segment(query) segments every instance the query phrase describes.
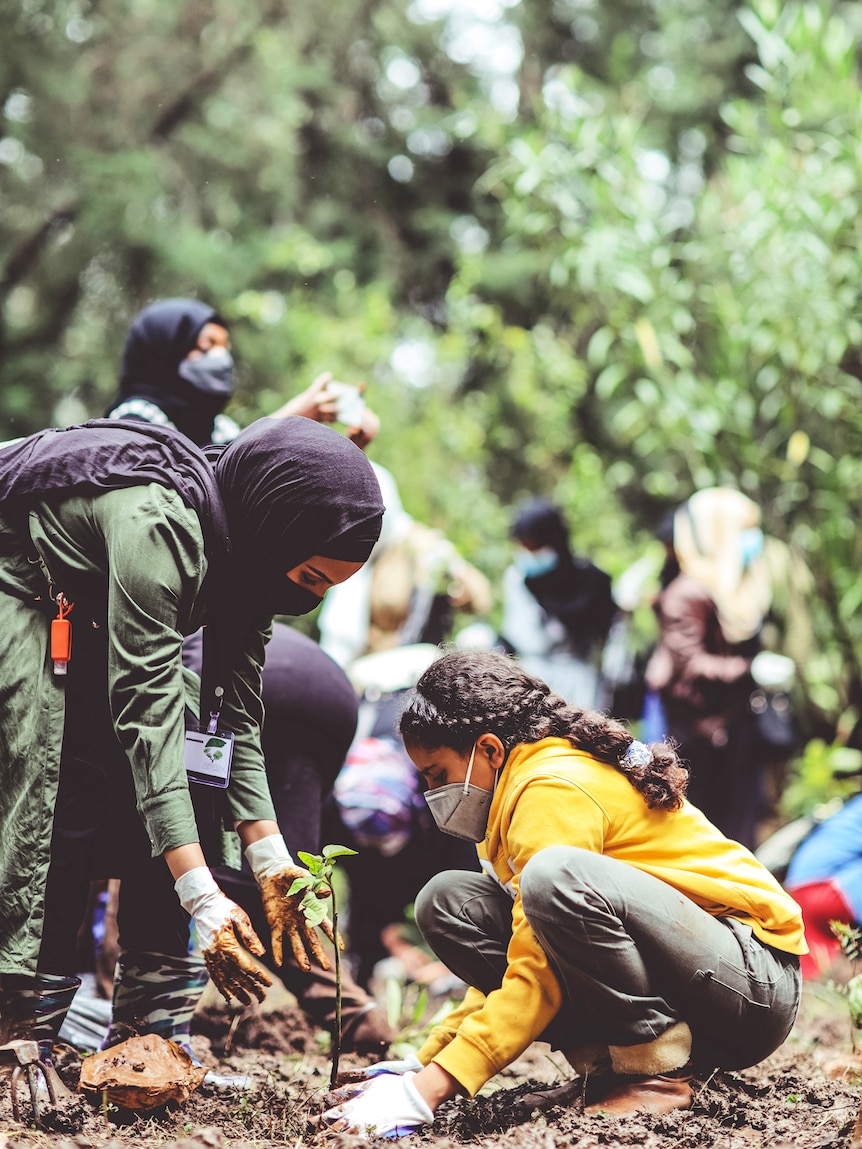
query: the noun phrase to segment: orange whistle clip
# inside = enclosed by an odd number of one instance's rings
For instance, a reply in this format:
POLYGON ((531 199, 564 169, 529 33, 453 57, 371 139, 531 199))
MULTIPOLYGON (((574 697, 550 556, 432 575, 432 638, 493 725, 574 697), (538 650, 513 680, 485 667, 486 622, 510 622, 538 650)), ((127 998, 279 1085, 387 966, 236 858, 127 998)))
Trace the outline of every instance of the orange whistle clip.
POLYGON ((67 671, 67 665, 71 657, 72 627, 67 616, 74 607, 74 603, 69 603, 61 593, 57 595, 58 617, 51 622, 51 655, 53 662, 54 673, 58 675, 65 675, 67 671))

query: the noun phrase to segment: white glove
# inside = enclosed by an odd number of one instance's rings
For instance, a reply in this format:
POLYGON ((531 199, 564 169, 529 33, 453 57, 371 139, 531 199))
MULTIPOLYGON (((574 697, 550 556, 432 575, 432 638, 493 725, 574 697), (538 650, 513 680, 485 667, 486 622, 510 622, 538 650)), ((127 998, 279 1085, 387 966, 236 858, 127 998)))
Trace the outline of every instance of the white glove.
POLYGON ((261 877, 268 876, 281 872, 285 866, 293 865, 293 858, 288 850, 281 834, 273 834, 251 843, 244 851, 246 857, 255 877, 259 882, 261 877))
POLYGON ((182 906, 193 917, 198 942, 202 951, 212 950, 216 936, 230 918, 233 910, 237 908, 236 904, 221 891, 207 867, 198 867, 187 872, 177 879, 174 887, 182 906))
POLYGON ((760 651, 752 660, 750 671, 753 679, 759 686, 776 689, 789 689, 793 684, 796 673, 796 666, 792 659, 772 651, 760 651))
POLYGON ((199 944, 210 976, 227 1001, 233 995, 245 1004, 250 1004, 252 995, 260 1001, 264 1000, 266 987, 272 984, 271 978, 252 960, 250 954, 261 956, 265 951, 245 911, 220 891, 208 867, 202 866, 188 871, 177 879, 174 887, 182 906, 193 918, 199 944))
POLYGON ((415 1054, 410 1054, 405 1059, 384 1061, 366 1067, 362 1072, 367 1077, 374 1077, 384 1074, 392 1074, 399 1075, 409 1072, 417 1072, 424 1067, 422 1063, 415 1054))
POLYGON ((285 865, 293 865, 292 852, 286 848, 284 838, 279 834, 271 834, 266 838, 260 838, 250 846, 246 847, 245 854, 248 862, 257 881, 272 874, 283 872, 285 865))
POLYGON ((362 1137, 379 1136, 394 1138, 408 1135, 421 1126, 433 1123, 434 1114, 420 1095, 413 1081, 414 1073, 408 1072, 402 1075, 384 1074, 372 1080, 353 1098, 322 1114, 321 1122, 332 1132, 348 1132, 362 1137))

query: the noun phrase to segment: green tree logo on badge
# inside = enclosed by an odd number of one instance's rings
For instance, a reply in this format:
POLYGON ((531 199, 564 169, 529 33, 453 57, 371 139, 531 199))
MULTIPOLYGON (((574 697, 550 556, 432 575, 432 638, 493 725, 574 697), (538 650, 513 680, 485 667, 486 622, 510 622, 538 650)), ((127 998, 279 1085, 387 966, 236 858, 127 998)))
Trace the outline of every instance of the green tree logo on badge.
POLYGON ((224 739, 214 737, 209 739, 202 750, 209 760, 214 763, 223 757, 223 749, 226 744, 224 739))

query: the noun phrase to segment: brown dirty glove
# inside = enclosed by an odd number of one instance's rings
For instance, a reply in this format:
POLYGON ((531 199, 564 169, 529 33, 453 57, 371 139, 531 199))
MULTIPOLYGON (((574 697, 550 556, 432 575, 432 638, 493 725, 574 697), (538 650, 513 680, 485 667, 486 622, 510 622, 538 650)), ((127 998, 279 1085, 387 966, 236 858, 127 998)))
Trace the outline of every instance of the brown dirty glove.
POLYGON ((207 969, 215 985, 228 1002, 232 995, 247 1006, 253 998, 264 1001, 267 987, 272 985, 271 977, 252 958, 252 954, 259 956, 265 952, 265 948, 257 936, 245 911, 221 892, 207 867, 196 867, 176 880, 175 889, 183 907, 192 917, 207 969))
POLYGON ((294 864, 281 835, 275 834, 258 840, 247 847, 245 854, 259 886, 264 909, 271 933, 272 957, 278 966, 282 966, 284 940, 285 936, 296 961, 303 970, 310 970, 312 957, 323 969, 329 969, 329 960, 317 931, 318 925, 330 940, 334 942, 333 926, 329 918, 315 913, 309 919, 303 907, 307 901, 329 896, 329 890, 316 895, 306 888, 291 894, 290 890, 297 878, 308 878, 308 871, 294 864))

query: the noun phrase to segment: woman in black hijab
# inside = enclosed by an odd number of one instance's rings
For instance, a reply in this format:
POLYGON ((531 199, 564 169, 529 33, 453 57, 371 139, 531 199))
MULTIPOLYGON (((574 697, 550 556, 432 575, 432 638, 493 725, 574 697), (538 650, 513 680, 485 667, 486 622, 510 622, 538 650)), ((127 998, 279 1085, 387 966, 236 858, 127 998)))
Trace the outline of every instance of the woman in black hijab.
POLYGON ((193 919, 209 973, 226 997, 262 998, 267 981, 247 953, 263 950, 240 907, 223 895, 207 867, 186 777, 186 698, 181 654, 182 638, 206 624, 200 732, 234 745, 229 775, 208 790, 224 824, 235 830, 262 893, 277 963, 286 937, 300 965, 324 954, 296 899, 285 897, 297 872, 274 817, 260 745, 260 670, 274 612, 303 613, 317 603, 326 589, 360 568, 378 537, 383 509, 376 477, 364 454, 344 437, 304 418, 254 423, 212 464, 176 430, 105 420, 64 431, 46 431, 0 453, 0 624, 7 639, 0 660, 0 1026, 6 1040, 27 1035, 50 1043, 57 1029, 42 1032, 45 999, 74 986, 75 939, 94 872, 122 877, 120 928, 123 944, 176 958, 187 955, 189 920, 173 897, 193 919), (52 613, 74 628, 73 650, 51 649, 52 613))
POLYGON ((310 551, 331 561, 364 562, 379 533, 381 500, 378 483, 369 462, 359 448, 310 419, 259 419, 221 452, 215 464, 216 477, 223 494, 231 531, 234 564, 244 578, 255 579, 261 600, 277 614, 304 614, 319 604, 321 594, 333 580, 313 576, 308 570, 285 586, 284 572, 294 569, 310 551), (294 458, 285 459, 285 439, 294 458), (357 486, 357 473, 362 473, 364 482, 357 486), (343 496, 350 489, 349 502, 343 496))
MULTIPOLYGON (((235 381, 228 324, 215 308, 194 299, 173 298, 154 301, 132 320, 121 362, 119 391, 106 411, 106 417, 175 427, 199 446, 231 443, 241 431, 237 422, 222 413, 233 393, 235 381)), ((323 373, 306 389, 273 413, 273 417, 299 415, 325 424, 338 420, 340 409, 337 395, 330 393, 331 374, 323 373)), ((364 407, 360 425, 346 427, 347 437, 363 448, 372 440, 379 426, 376 415, 364 407)))
POLYGON ((566 525, 559 508, 537 497, 520 508, 513 521, 512 534, 519 546, 515 562, 504 574, 504 618, 500 636, 519 655, 530 672, 542 678, 571 703, 586 708, 602 705, 597 664, 614 612, 610 577, 586 558, 571 553, 566 525))
POLYGON ((140 312, 130 327, 121 363, 119 392, 106 413, 109 418, 140 420, 160 425, 173 425, 199 446, 213 442, 226 444, 240 432, 237 423, 221 414, 234 390, 233 368, 227 324, 214 308, 194 299, 173 298, 155 301, 140 312))

